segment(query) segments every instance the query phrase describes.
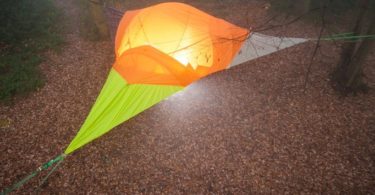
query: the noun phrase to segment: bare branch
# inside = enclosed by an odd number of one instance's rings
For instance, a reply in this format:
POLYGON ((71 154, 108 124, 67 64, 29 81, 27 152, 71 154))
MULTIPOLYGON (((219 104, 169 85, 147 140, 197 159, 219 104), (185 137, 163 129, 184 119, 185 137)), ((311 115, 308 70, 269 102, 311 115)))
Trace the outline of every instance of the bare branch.
POLYGON ((325 22, 326 8, 327 8, 326 4, 323 5, 321 21, 322 23, 319 34, 318 39, 316 44, 309 64, 308 69, 306 73, 304 84, 304 88, 303 93, 304 91, 305 93, 308 80, 311 70, 312 65, 317 52, 319 47, 320 47, 320 41, 325 28, 325 22))
MULTIPOLYGON (((321 9, 321 7, 317 7, 319 8, 315 8, 311 9, 307 12, 299 16, 298 16, 291 20, 287 22, 282 24, 272 25, 269 26, 264 28, 260 28, 258 27, 254 28, 254 31, 259 32, 266 31, 272 29, 281 27, 289 25, 296 22, 307 15, 313 12, 321 9)), ((276 15, 272 17, 265 23, 268 23, 278 16, 276 15)))

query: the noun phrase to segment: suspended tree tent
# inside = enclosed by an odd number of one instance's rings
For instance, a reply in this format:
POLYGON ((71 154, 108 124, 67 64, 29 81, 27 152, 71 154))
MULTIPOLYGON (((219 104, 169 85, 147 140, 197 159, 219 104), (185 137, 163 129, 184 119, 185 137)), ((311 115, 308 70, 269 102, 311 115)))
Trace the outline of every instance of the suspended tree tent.
POLYGON ((293 45, 307 41, 307 39, 291 38, 283 38, 268 36, 253 32, 249 29, 241 28, 226 21, 212 16, 186 4, 178 3, 164 3, 138 10, 128 11, 124 14, 119 24, 115 38, 115 49, 116 59, 110 71, 107 79, 88 116, 78 132, 63 154, 45 164, 23 180, 4 192, 6 193, 21 185, 32 177, 53 164, 62 161, 64 157, 111 130, 111 129, 184 88, 195 81, 211 74, 293 45))
POLYGON ((180 3, 163 3, 151 7, 126 12, 119 23, 115 39, 115 50, 116 58, 107 80, 89 115, 79 131, 64 153, 68 154, 107 132, 118 125, 171 95, 181 90, 188 85, 201 78, 213 73, 299 43, 305 42, 306 39, 272 37, 250 32, 251 30, 239 27, 221 19, 216 18, 193 7, 180 3))

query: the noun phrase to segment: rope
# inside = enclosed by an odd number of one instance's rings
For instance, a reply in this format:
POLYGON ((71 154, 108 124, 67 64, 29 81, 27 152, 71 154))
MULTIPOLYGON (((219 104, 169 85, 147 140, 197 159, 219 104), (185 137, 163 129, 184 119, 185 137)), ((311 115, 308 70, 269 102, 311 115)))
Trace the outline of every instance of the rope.
POLYGON ((375 35, 357 35, 355 36, 346 36, 342 37, 344 36, 327 37, 322 38, 322 40, 355 40, 368 38, 370 39, 374 39, 375 37, 375 35))
MULTIPOLYGON (((321 37, 321 39, 319 40, 328 41, 344 40, 349 41, 357 41, 363 39, 371 39, 371 40, 375 39, 375 34, 371 35, 354 35, 353 33, 349 32, 347 33, 343 33, 321 37)), ((316 40, 318 39, 314 39, 312 40, 316 40)))
POLYGON ((56 165, 50 170, 48 174, 44 177, 39 186, 40 187, 44 184, 50 175, 55 171, 56 171, 57 167, 64 161, 62 160, 60 161, 58 161, 56 165))
POLYGON ((31 179, 36 176, 41 172, 47 169, 53 165, 54 164, 58 162, 58 163, 51 171, 47 176, 47 177, 43 179, 43 182, 46 182, 45 181, 52 172, 56 170, 54 169, 62 162, 66 155, 64 154, 62 154, 51 160, 39 167, 29 175, 23 178, 23 179, 2 191, 0 194, 1 195, 5 195, 15 190, 20 188, 22 185, 26 183, 31 179))

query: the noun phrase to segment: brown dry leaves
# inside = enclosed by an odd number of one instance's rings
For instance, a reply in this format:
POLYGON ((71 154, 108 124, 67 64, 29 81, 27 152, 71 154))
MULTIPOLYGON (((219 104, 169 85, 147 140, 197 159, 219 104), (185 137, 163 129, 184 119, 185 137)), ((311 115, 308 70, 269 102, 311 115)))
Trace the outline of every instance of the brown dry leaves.
MULTIPOLYGON (((375 97, 374 90, 363 96, 340 98, 331 89, 327 78, 330 70, 337 62, 339 50, 330 44, 323 44, 314 64, 306 93, 302 92, 304 77, 314 43, 306 43, 247 63, 232 69, 215 74, 200 81, 125 123, 71 155, 40 190, 44 194, 61 193, 65 194, 88 193, 133 194, 202 194, 301 193, 373 193, 375 182, 374 154, 375 148, 375 120, 374 115, 375 97)), ((82 124, 104 82, 113 59, 111 42, 92 43, 82 40, 78 35, 77 10, 71 1, 57 1, 71 19, 66 36, 67 43, 60 53, 47 52, 48 60, 41 65, 48 81, 43 88, 28 97, 18 99, 14 106, 0 106, 1 133, 0 144, 1 160, 0 189, 17 181, 45 162, 62 152, 82 124)), ((263 1, 243 3, 234 2, 229 6, 210 1, 194 2, 194 5, 243 26, 248 22, 259 25, 266 16, 263 1), (244 16, 245 10, 249 10, 249 21, 244 16)), ((298 22, 292 25, 268 34, 302 37, 316 37, 317 27, 298 22)), ((374 88, 374 57, 368 60, 366 71, 369 84, 374 88)), ((29 193, 38 184, 36 179, 22 188, 18 193, 29 193)), ((137 1, 133 7, 142 7, 147 1, 137 1)))

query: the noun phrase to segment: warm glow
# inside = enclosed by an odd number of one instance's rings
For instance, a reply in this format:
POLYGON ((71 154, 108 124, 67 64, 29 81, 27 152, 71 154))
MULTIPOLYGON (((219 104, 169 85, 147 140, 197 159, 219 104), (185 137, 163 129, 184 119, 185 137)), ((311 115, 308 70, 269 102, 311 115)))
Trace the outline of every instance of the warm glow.
POLYGON ((174 58, 181 63, 186 66, 189 64, 188 56, 186 55, 175 55, 174 58))
POLYGON ((240 28, 225 21, 209 15, 195 8, 185 4, 179 3, 162 3, 148 8, 137 10, 127 12, 121 21, 116 36, 116 61, 113 68, 120 73, 129 84, 151 84, 168 85, 185 86, 207 75, 224 69, 229 65, 233 58, 241 47, 243 41, 235 39, 243 38, 248 34, 248 30, 240 28))
POLYGON ((182 64, 186 66, 189 64, 189 58, 190 56, 187 50, 184 50, 177 52, 171 55, 171 56, 182 64))
MULTIPOLYGON (((187 21, 191 20, 188 15, 181 14, 171 17, 167 14, 167 8, 163 9, 146 9, 137 15, 137 19, 131 21, 118 48, 118 53, 120 54, 131 48, 134 48, 145 45, 149 45, 174 58, 186 67, 189 65, 195 70, 199 66, 211 67, 213 62, 212 59, 207 58, 207 56, 212 56, 212 41, 209 33, 210 31, 207 25, 207 19, 196 20, 193 24, 187 21), (180 21, 186 21, 186 24, 180 21)), ((196 17, 200 18, 199 13, 196 17)), ((205 14, 200 17, 204 18, 205 14)))

